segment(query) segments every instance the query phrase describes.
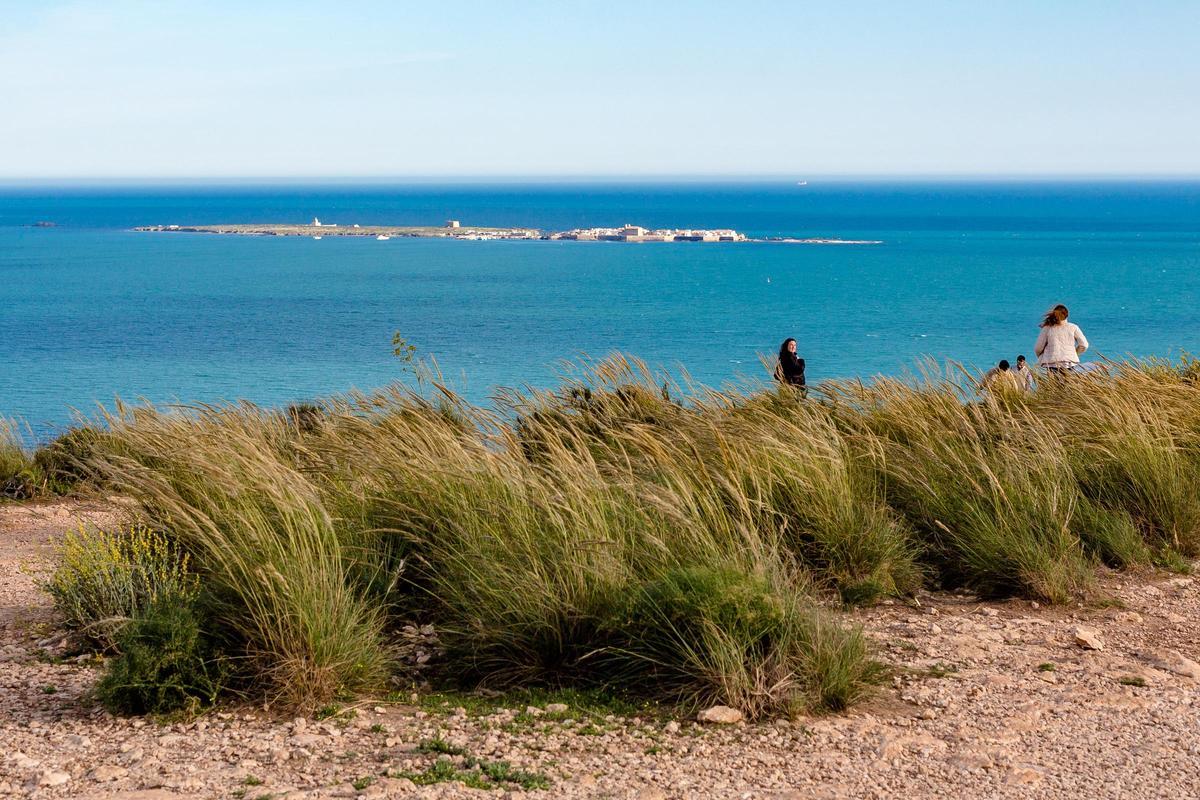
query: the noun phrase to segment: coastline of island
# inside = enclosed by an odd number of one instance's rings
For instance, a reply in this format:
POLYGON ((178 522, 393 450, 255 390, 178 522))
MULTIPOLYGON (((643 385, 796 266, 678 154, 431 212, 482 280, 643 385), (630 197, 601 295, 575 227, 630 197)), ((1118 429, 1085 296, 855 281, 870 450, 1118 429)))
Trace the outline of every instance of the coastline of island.
POLYGON ((458 220, 451 220, 442 226, 343 225, 324 223, 315 218, 310 224, 150 225, 134 227, 135 232, 204 233, 210 234, 252 236, 302 236, 319 239, 329 236, 373 237, 380 241, 395 238, 445 238, 467 240, 615 241, 620 242, 758 242, 763 243, 864 245, 883 244, 878 240, 851 240, 832 238, 804 238, 784 237, 752 238, 732 229, 651 229, 629 224, 613 228, 600 227, 553 231, 521 227, 463 226, 458 220))

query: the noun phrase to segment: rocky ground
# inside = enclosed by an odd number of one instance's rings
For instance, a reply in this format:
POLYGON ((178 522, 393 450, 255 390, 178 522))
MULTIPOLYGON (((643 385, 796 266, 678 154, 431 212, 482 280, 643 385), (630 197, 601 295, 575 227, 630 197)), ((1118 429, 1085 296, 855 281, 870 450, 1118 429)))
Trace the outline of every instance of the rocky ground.
POLYGON ((114 718, 88 700, 99 667, 87 658, 64 660, 51 607, 30 576, 51 556, 54 540, 79 517, 111 522, 112 511, 85 502, 0 507, 0 796, 163 799, 174 798, 470 797, 664 798, 1169 798, 1200 797, 1200 664, 1200 581, 1167 574, 1105 575, 1101 586, 1115 602, 1088 607, 1042 609, 1025 600, 994 604, 959 595, 921 595, 918 603, 885 605, 855 613, 896 672, 875 699, 844 715, 752 725, 614 716, 555 706, 509 709, 475 703, 423 698, 367 702, 323 719, 286 717, 250 707, 225 709, 185 723, 114 718), (487 792, 451 780, 420 786, 399 775, 461 777, 479 773, 476 764, 508 779, 503 790, 487 792))

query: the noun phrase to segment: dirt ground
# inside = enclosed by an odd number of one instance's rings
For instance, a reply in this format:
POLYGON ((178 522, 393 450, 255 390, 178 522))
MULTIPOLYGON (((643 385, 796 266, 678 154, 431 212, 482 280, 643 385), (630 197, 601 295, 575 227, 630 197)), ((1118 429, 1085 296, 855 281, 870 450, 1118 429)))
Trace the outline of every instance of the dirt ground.
POLYGON ((116 513, 98 502, 62 501, 0 508, 0 796, 95 798, 317 798, 321 797, 718 798, 1160 798, 1200 797, 1200 582, 1172 574, 1103 574, 1100 586, 1115 602, 1094 607, 1040 608, 1029 602, 983 603, 964 595, 921 594, 916 602, 884 605, 854 613, 895 673, 871 701, 843 715, 756 724, 713 725, 687 720, 593 717, 567 709, 486 709, 368 701, 329 719, 292 718, 250 707, 226 708, 183 724, 113 717, 89 699, 101 667, 90 657, 68 658, 48 597, 38 589, 34 575, 51 561, 56 540, 82 519, 111 526, 116 513), (440 762, 449 773, 469 759, 504 761, 550 782, 547 789, 474 790, 454 781, 418 786, 398 773, 421 774, 440 762), (430 752, 419 743, 438 738, 456 752, 430 752))

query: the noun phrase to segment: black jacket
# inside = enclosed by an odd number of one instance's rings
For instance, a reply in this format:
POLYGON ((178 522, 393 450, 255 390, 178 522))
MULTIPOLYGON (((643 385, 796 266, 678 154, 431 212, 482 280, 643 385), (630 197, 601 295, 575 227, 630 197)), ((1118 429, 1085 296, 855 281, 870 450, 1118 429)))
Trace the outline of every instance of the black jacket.
POLYGON ((780 357, 775 376, 776 380, 793 385, 805 386, 805 359, 797 357, 794 353, 785 352, 780 357))

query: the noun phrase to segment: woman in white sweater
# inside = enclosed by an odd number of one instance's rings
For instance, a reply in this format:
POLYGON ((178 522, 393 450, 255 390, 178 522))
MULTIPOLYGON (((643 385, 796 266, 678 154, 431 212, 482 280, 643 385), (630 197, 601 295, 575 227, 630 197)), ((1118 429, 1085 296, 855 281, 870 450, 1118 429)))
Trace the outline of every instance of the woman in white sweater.
POLYGON ((1078 326, 1067 321, 1069 312, 1065 305, 1059 304, 1049 311, 1041 324, 1041 329, 1035 347, 1035 352, 1039 365, 1055 371, 1067 371, 1079 363, 1079 356, 1088 349, 1088 341, 1078 326))

